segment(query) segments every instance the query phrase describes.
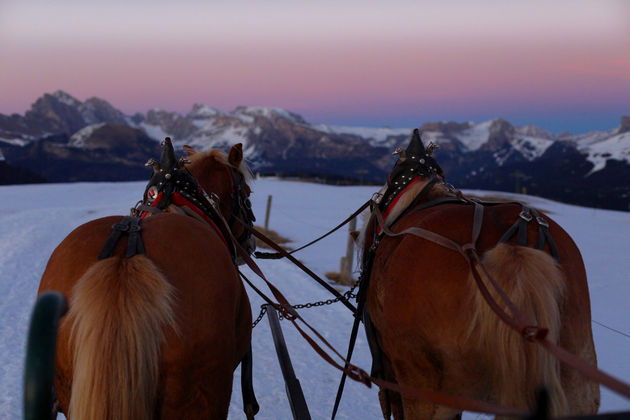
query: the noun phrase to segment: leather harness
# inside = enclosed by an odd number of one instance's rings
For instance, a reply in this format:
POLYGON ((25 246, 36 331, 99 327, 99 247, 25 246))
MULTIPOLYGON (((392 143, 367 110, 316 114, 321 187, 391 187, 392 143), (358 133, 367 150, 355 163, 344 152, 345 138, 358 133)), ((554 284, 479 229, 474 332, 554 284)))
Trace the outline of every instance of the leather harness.
POLYGON ((445 182, 434 176, 406 209, 389 225, 385 224, 382 213, 378 206, 374 206, 375 217, 372 218, 373 232, 371 243, 366 244, 363 260, 363 264, 359 281, 359 290, 357 298, 357 306, 361 309, 360 314, 364 324, 369 347, 372 355, 372 363, 371 376, 382 378, 383 368, 381 364, 383 352, 378 343, 378 333, 370 318, 366 305, 367 293, 371 276, 372 267, 378 246, 384 237, 399 237, 411 234, 464 254, 470 249, 474 249, 478 237, 482 229, 484 207, 505 204, 517 204, 523 206, 518 218, 499 240, 497 244, 507 242, 516 235, 517 244, 527 246, 527 226, 534 219, 538 225, 538 238, 536 248, 542 250, 548 244, 552 256, 559 262, 558 250, 549 232, 549 223, 534 209, 517 202, 494 202, 466 199, 460 195, 454 196, 441 197, 425 203, 419 204, 436 184, 445 182), (418 227, 410 227, 398 233, 393 233, 390 229, 404 217, 417 212, 442 205, 473 205, 475 209, 473 219, 473 239, 470 244, 461 245, 437 233, 418 227))
MULTIPOLYGON (((160 162, 150 159, 146 166, 154 166, 154 172, 143 194, 143 198, 131 211, 131 215, 123 217, 120 221, 112 226, 113 231, 99 255, 99 259, 111 257, 118 242, 125 233, 129 235, 126 258, 130 258, 137 254, 144 254, 144 247, 140 233, 142 229, 142 220, 153 214, 163 212, 171 205, 178 207, 184 213, 204 222, 215 230, 229 251, 235 266, 240 259, 229 227, 239 214, 238 221, 252 227, 255 220, 250 202, 243 188, 243 178, 233 167, 225 165, 231 182, 232 210, 228 223, 219 212, 218 197, 213 193, 208 194, 199 184, 185 166, 189 161, 183 158, 176 161, 170 138, 166 138, 163 144, 163 150, 160 162)), ((243 234, 236 239, 237 243, 244 244, 251 238, 251 232, 245 228, 243 234)), ((253 249, 246 249, 250 254, 253 249)))

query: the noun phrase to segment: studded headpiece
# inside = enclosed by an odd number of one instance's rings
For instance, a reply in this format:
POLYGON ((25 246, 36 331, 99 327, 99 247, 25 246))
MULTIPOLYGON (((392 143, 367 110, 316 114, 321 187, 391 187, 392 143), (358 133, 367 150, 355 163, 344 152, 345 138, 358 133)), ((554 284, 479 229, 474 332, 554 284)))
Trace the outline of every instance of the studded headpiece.
POLYGON ((170 138, 167 136, 162 144, 162 151, 159 163, 156 159, 151 159, 144 165, 153 167, 153 174, 145 190, 143 200, 145 204, 152 205, 163 211, 171 202, 171 197, 174 191, 181 191, 193 195, 197 193, 198 189, 198 185, 195 179, 188 171, 185 167, 185 164, 191 162, 184 158, 176 159, 174 149, 170 138))
POLYGON ((429 178, 436 176, 443 178, 443 171, 432 155, 433 150, 439 146, 431 143, 425 148, 421 140, 418 128, 414 129, 410 142, 406 150, 399 148, 393 153, 400 155, 387 180, 388 187, 380 203, 386 208, 398 194, 413 180, 419 177, 429 178))

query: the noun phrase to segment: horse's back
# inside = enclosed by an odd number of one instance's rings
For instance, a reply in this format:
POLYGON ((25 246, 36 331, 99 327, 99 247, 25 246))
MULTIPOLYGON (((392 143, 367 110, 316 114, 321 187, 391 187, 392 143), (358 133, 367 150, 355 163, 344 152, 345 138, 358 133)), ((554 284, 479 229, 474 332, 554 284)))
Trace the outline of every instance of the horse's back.
MULTIPOLYGON (((192 413, 208 413, 206 405, 213 405, 211 393, 216 395, 216 401, 230 399, 232 373, 249 347, 251 336, 251 309, 244 289, 225 243, 218 232, 193 218, 171 214, 158 214, 143 220, 141 233, 146 255, 130 257, 129 261, 147 258, 159 273, 173 288, 172 310, 175 324, 175 328, 165 328, 159 366, 161 414, 165 418, 183 413, 182 404, 192 413)), ((69 299, 72 311, 72 301, 77 282, 82 280, 90 268, 99 265, 98 255, 113 231, 112 225, 119 222, 122 216, 111 216, 92 221, 78 227, 65 238, 52 254, 40 283, 39 293, 50 289, 60 291, 69 299)), ((69 345, 71 324, 62 322, 59 334, 57 377, 55 383, 64 412, 67 408, 71 382, 73 357, 69 345)), ((126 261, 127 235, 123 235, 116 245, 111 260, 120 264, 126 261)))
MULTIPOLYGON (((160 214, 143 220, 141 235, 147 257, 151 259, 168 280, 178 291, 177 299, 185 314, 193 302, 212 304, 217 300, 229 300, 243 289, 227 247, 217 232, 208 226, 189 217, 171 214, 160 214)), ((120 221, 123 216, 110 216, 91 221, 78 227, 65 238, 52 254, 42 278, 38 294, 47 289, 59 290, 69 298, 72 294, 72 287, 88 268, 97 262, 99 253, 112 233, 112 225, 120 221)), ((123 257, 127 248, 127 236, 123 235, 114 249, 113 256, 123 257)))

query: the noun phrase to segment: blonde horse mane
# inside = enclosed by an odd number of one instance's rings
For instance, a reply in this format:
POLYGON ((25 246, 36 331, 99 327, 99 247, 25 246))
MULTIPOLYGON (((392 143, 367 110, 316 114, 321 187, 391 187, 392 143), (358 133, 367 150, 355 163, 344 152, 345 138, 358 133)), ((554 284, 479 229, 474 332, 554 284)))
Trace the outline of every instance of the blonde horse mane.
POLYGON ((71 326, 71 342, 73 354, 73 379, 68 418, 99 420, 111 419, 130 420, 134 419, 147 420, 153 417, 153 409, 157 391, 160 350, 167 325, 176 332, 177 328, 172 307, 174 289, 159 271, 152 261, 143 255, 137 255, 129 259, 114 257, 102 260, 91 266, 74 287, 67 319, 71 326))

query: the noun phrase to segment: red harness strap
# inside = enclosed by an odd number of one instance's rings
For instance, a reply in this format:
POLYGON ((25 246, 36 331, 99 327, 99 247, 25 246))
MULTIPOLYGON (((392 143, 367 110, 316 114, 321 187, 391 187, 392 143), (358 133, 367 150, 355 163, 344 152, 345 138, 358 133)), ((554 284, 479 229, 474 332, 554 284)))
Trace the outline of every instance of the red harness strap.
MULTIPOLYGON (((204 212, 178 192, 174 192, 172 195, 172 203, 180 207, 185 207, 189 209, 202 218, 219 236, 225 245, 229 248, 228 244, 224 235, 213 220, 204 213, 204 212)), ((163 197, 163 193, 161 191, 155 198, 150 207, 155 207, 159 204, 163 197)), ((144 219, 151 214, 149 211, 144 211, 140 217, 142 219, 144 219)))
MULTIPOLYGON (((421 177, 417 177, 411 181, 393 200, 391 203, 384 212, 383 215, 384 220, 386 220, 389 214, 393 209, 402 196, 416 183, 422 179, 421 177)), ((381 234, 381 227, 377 225, 377 234, 381 234)))
MULTIPOLYGON (((158 193, 150 207, 155 207, 156 209, 158 204, 159 204, 163 197, 163 193, 161 192, 159 193, 158 193)), ((140 216, 141 219, 144 219, 152 213, 148 211, 143 211, 141 215, 140 216)))
POLYGON ((225 245, 229 248, 226 239, 221 231, 211 218, 210 218, 196 206, 188 200, 182 196, 179 192, 174 192, 172 195, 172 200, 173 204, 181 207, 185 207, 191 210, 201 217, 207 223, 215 230, 225 245))

